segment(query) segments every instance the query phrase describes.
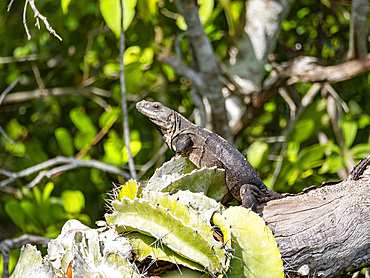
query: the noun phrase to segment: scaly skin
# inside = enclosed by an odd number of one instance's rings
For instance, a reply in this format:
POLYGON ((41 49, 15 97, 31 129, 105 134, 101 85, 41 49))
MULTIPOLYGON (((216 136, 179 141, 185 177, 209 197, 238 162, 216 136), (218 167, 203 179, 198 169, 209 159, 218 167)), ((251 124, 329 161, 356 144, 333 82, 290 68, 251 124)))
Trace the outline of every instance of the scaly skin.
MULTIPOLYGON (((250 208, 255 211, 258 204, 269 200, 281 198, 280 194, 268 188, 262 181, 253 167, 244 156, 224 139, 216 134, 208 130, 193 124, 175 111, 164 106, 158 102, 150 102, 144 100, 136 104, 137 110, 146 116, 153 122, 165 141, 168 147, 178 155, 187 156, 198 168, 207 167, 215 167, 225 169, 227 187, 234 198, 242 202, 243 207, 250 208)), ((224 204, 231 200, 229 195, 220 200, 224 204)))

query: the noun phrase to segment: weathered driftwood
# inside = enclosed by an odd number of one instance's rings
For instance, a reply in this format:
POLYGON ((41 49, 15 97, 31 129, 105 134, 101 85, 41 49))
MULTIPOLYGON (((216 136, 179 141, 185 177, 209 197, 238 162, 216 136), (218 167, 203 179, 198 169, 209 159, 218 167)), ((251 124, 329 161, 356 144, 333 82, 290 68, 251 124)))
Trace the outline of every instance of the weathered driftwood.
POLYGON ((261 214, 274 235, 282 257, 287 277, 336 277, 342 274, 370 265, 370 156, 366 156, 354 169, 346 180, 333 185, 328 185, 300 194, 269 202, 259 210, 261 214))

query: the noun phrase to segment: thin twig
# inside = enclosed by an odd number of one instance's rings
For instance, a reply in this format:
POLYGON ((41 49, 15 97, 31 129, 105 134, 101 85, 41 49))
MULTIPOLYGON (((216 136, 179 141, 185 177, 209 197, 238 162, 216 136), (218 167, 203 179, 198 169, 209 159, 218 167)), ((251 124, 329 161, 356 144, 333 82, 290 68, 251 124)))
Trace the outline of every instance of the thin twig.
POLYGON ((39 90, 44 90, 45 86, 43 81, 41 77, 41 75, 39 69, 35 63, 34 62, 30 63, 32 64, 32 68, 35 78, 36 81, 39 87, 39 90))
POLYGON ((0 105, 1 105, 6 95, 16 86, 20 79, 20 77, 18 77, 1 93, 0 98, 0 105))
POLYGON ((125 50, 125 43, 123 21, 123 4, 122 0, 120 0, 121 22, 120 45, 120 72, 121 94, 121 101, 123 117, 123 127, 126 150, 128 158, 128 163, 131 176, 134 180, 137 177, 133 158, 130 146, 130 134, 128 122, 128 113, 126 97, 125 75, 124 68, 124 63, 123 59, 125 50))
POLYGON ((327 92, 331 94, 336 101, 342 108, 345 112, 345 113, 349 113, 349 108, 347 104, 342 100, 338 94, 334 89, 329 83, 325 83, 324 86, 324 87, 327 91, 327 92))
POLYGON ((279 90, 280 95, 285 99, 290 109, 290 118, 288 123, 286 127, 282 132, 282 136, 284 139, 279 157, 278 158, 277 166, 275 168, 272 179, 271 178, 270 186, 273 186, 282 167, 283 158, 285 155, 287 147, 287 142, 286 140, 292 131, 297 120, 303 112, 306 107, 312 102, 314 98, 322 87, 320 83, 314 83, 304 97, 302 98, 301 103, 297 109, 294 103, 286 93, 284 90, 279 90))
POLYGON ((26 158, 30 158, 29 157, 17 144, 6 132, 0 125, 0 133, 4 136, 6 140, 10 142, 18 151, 24 155, 25 155, 26 158))
MULTIPOLYGON (((53 88, 46 88, 42 90, 38 89, 29 91, 17 92, 12 93, 5 96, 3 101, 4 103, 21 102, 45 97, 69 95, 70 94, 80 94, 85 96, 89 96, 93 94, 104 97, 111 97, 113 96, 112 92, 98 88, 94 87, 79 87, 81 88, 67 87, 63 88, 59 87, 53 88)), ((130 99, 134 100, 138 98, 134 97, 130 99)))
MULTIPOLYGON (((25 3, 23 13, 23 21, 24 27, 29 41, 31 39, 31 35, 28 28, 26 20, 27 5, 29 4, 32 9, 34 13, 34 17, 36 18, 36 22, 35 26, 39 29, 40 29, 40 25, 39 20, 41 19, 44 23, 47 30, 57 38, 61 41, 62 41, 62 39, 50 25, 46 17, 41 14, 38 10, 34 2, 34 0, 25 0, 25 3)), ((10 9, 8 5, 8 10, 10 9)))
POLYGON ((0 57, 0 64, 4 64, 21 62, 28 61, 34 61, 51 57, 51 55, 47 53, 44 53, 40 54, 32 54, 16 58, 12 56, 13 57, 0 57))
POLYGON ((284 100, 285 100, 288 105, 290 109, 290 116, 289 121, 287 127, 283 132, 283 136, 284 140, 282 143, 282 145, 279 157, 275 168, 274 171, 270 184, 272 186, 275 184, 277 177, 280 172, 283 163, 283 159, 286 153, 287 147, 287 140, 286 140, 288 135, 291 131, 295 121, 296 121, 296 114, 297 108, 294 102, 293 101, 286 92, 286 90, 282 88, 279 88, 279 93, 284 100))
POLYGON ((126 178, 130 178, 130 175, 126 172, 118 168, 108 164, 95 160, 80 160, 73 157, 65 157, 59 156, 54 158, 26 169, 19 172, 11 172, 0 168, 0 174, 8 177, 8 178, 0 182, 0 187, 6 186, 10 183, 19 178, 25 177, 42 170, 60 164, 68 164, 50 170, 41 172, 28 186, 32 187, 44 177, 50 177, 54 174, 59 172, 68 170, 80 167, 90 167, 99 169, 103 171, 120 175, 126 178))
POLYGON ((10 9, 14 1, 15 0, 11 0, 7 7, 7 11, 8 13, 10 9))
POLYGON ((156 153, 146 164, 142 166, 137 178, 140 179, 154 164, 165 152, 167 149, 168 148, 166 144, 163 144, 162 146, 156 153))
POLYGON ((31 38, 31 37, 27 24, 26 18, 26 14, 28 2, 28 0, 26 0, 23 11, 23 23, 27 36, 28 40, 32 39, 31 38))

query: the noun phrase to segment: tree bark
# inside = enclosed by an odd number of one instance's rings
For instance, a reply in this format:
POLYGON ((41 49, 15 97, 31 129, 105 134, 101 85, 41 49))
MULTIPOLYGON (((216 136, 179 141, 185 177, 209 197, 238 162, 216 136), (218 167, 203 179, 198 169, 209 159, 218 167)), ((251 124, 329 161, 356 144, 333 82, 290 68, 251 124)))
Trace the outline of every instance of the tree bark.
POLYGON ((368 0, 353 0, 351 6, 352 13, 351 13, 350 36, 349 44, 348 59, 363 58, 367 53, 367 39, 366 39, 368 31, 367 30, 367 16, 369 9, 369 4, 368 0))
POLYGON ((242 89, 242 92, 247 95, 260 90, 265 72, 264 67, 268 60, 268 56, 274 49, 276 45, 277 39, 280 33, 281 24, 288 13, 294 1, 290 0, 280 0, 268 1, 252 0, 245 3, 244 13, 241 16, 241 21, 238 34, 235 39, 235 46, 229 50, 230 57, 229 64, 229 69, 242 89))
POLYGON ((260 213, 273 233, 280 251, 284 265, 285 273, 290 277, 335 277, 366 266, 370 266, 370 158, 370 154, 356 166, 347 179, 337 184, 324 186, 293 196, 287 196, 282 199, 271 201, 261 208, 260 213))
POLYGON ((228 122, 225 104, 225 100, 222 93, 223 84, 221 80, 221 75, 211 42, 205 33, 198 14, 199 7, 196 1, 180 0, 176 0, 175 3, 182 16, 183 16, 188 28, 186 34, 188 40, 189 46, 192 50, 192 57, 196 65, 195 69, 186 67, 184 63, 181 61, 181 57, 174 58, 166 57, 161 57, 161 60, 172 67, 179 73, 189 78, 197 88, 200 94, 207 98, 211 107, 212 121, 212 130, 220 135, 230 142, 232 142, 232 138, 228 122))

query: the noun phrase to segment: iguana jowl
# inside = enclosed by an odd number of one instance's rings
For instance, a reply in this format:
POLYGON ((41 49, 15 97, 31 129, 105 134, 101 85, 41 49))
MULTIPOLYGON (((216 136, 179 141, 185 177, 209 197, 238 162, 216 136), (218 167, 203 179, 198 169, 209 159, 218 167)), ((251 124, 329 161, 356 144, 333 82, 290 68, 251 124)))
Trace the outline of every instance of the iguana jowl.
MULTIPOLYGON (((150 102, 144 100, 136 104, 137 110, 149 118, 155 124, 158 131, 160 132, 168 147, 178 155, 187 156, 198 168, 207 167, 215 167, 225 169, 227 186, 233 197, 239 201, 241 201, 243 206, 255 210, 257 204, 273 199, 281 198, 280 194, 268 188, 262 181, 253 167, 244 156, 224 139, 211 131, 195 125, 173 110, 166 107, 158 102, 150 102)), ((223 203, 227 202, 229 198, 225 196, 222 201, 223 203)))

